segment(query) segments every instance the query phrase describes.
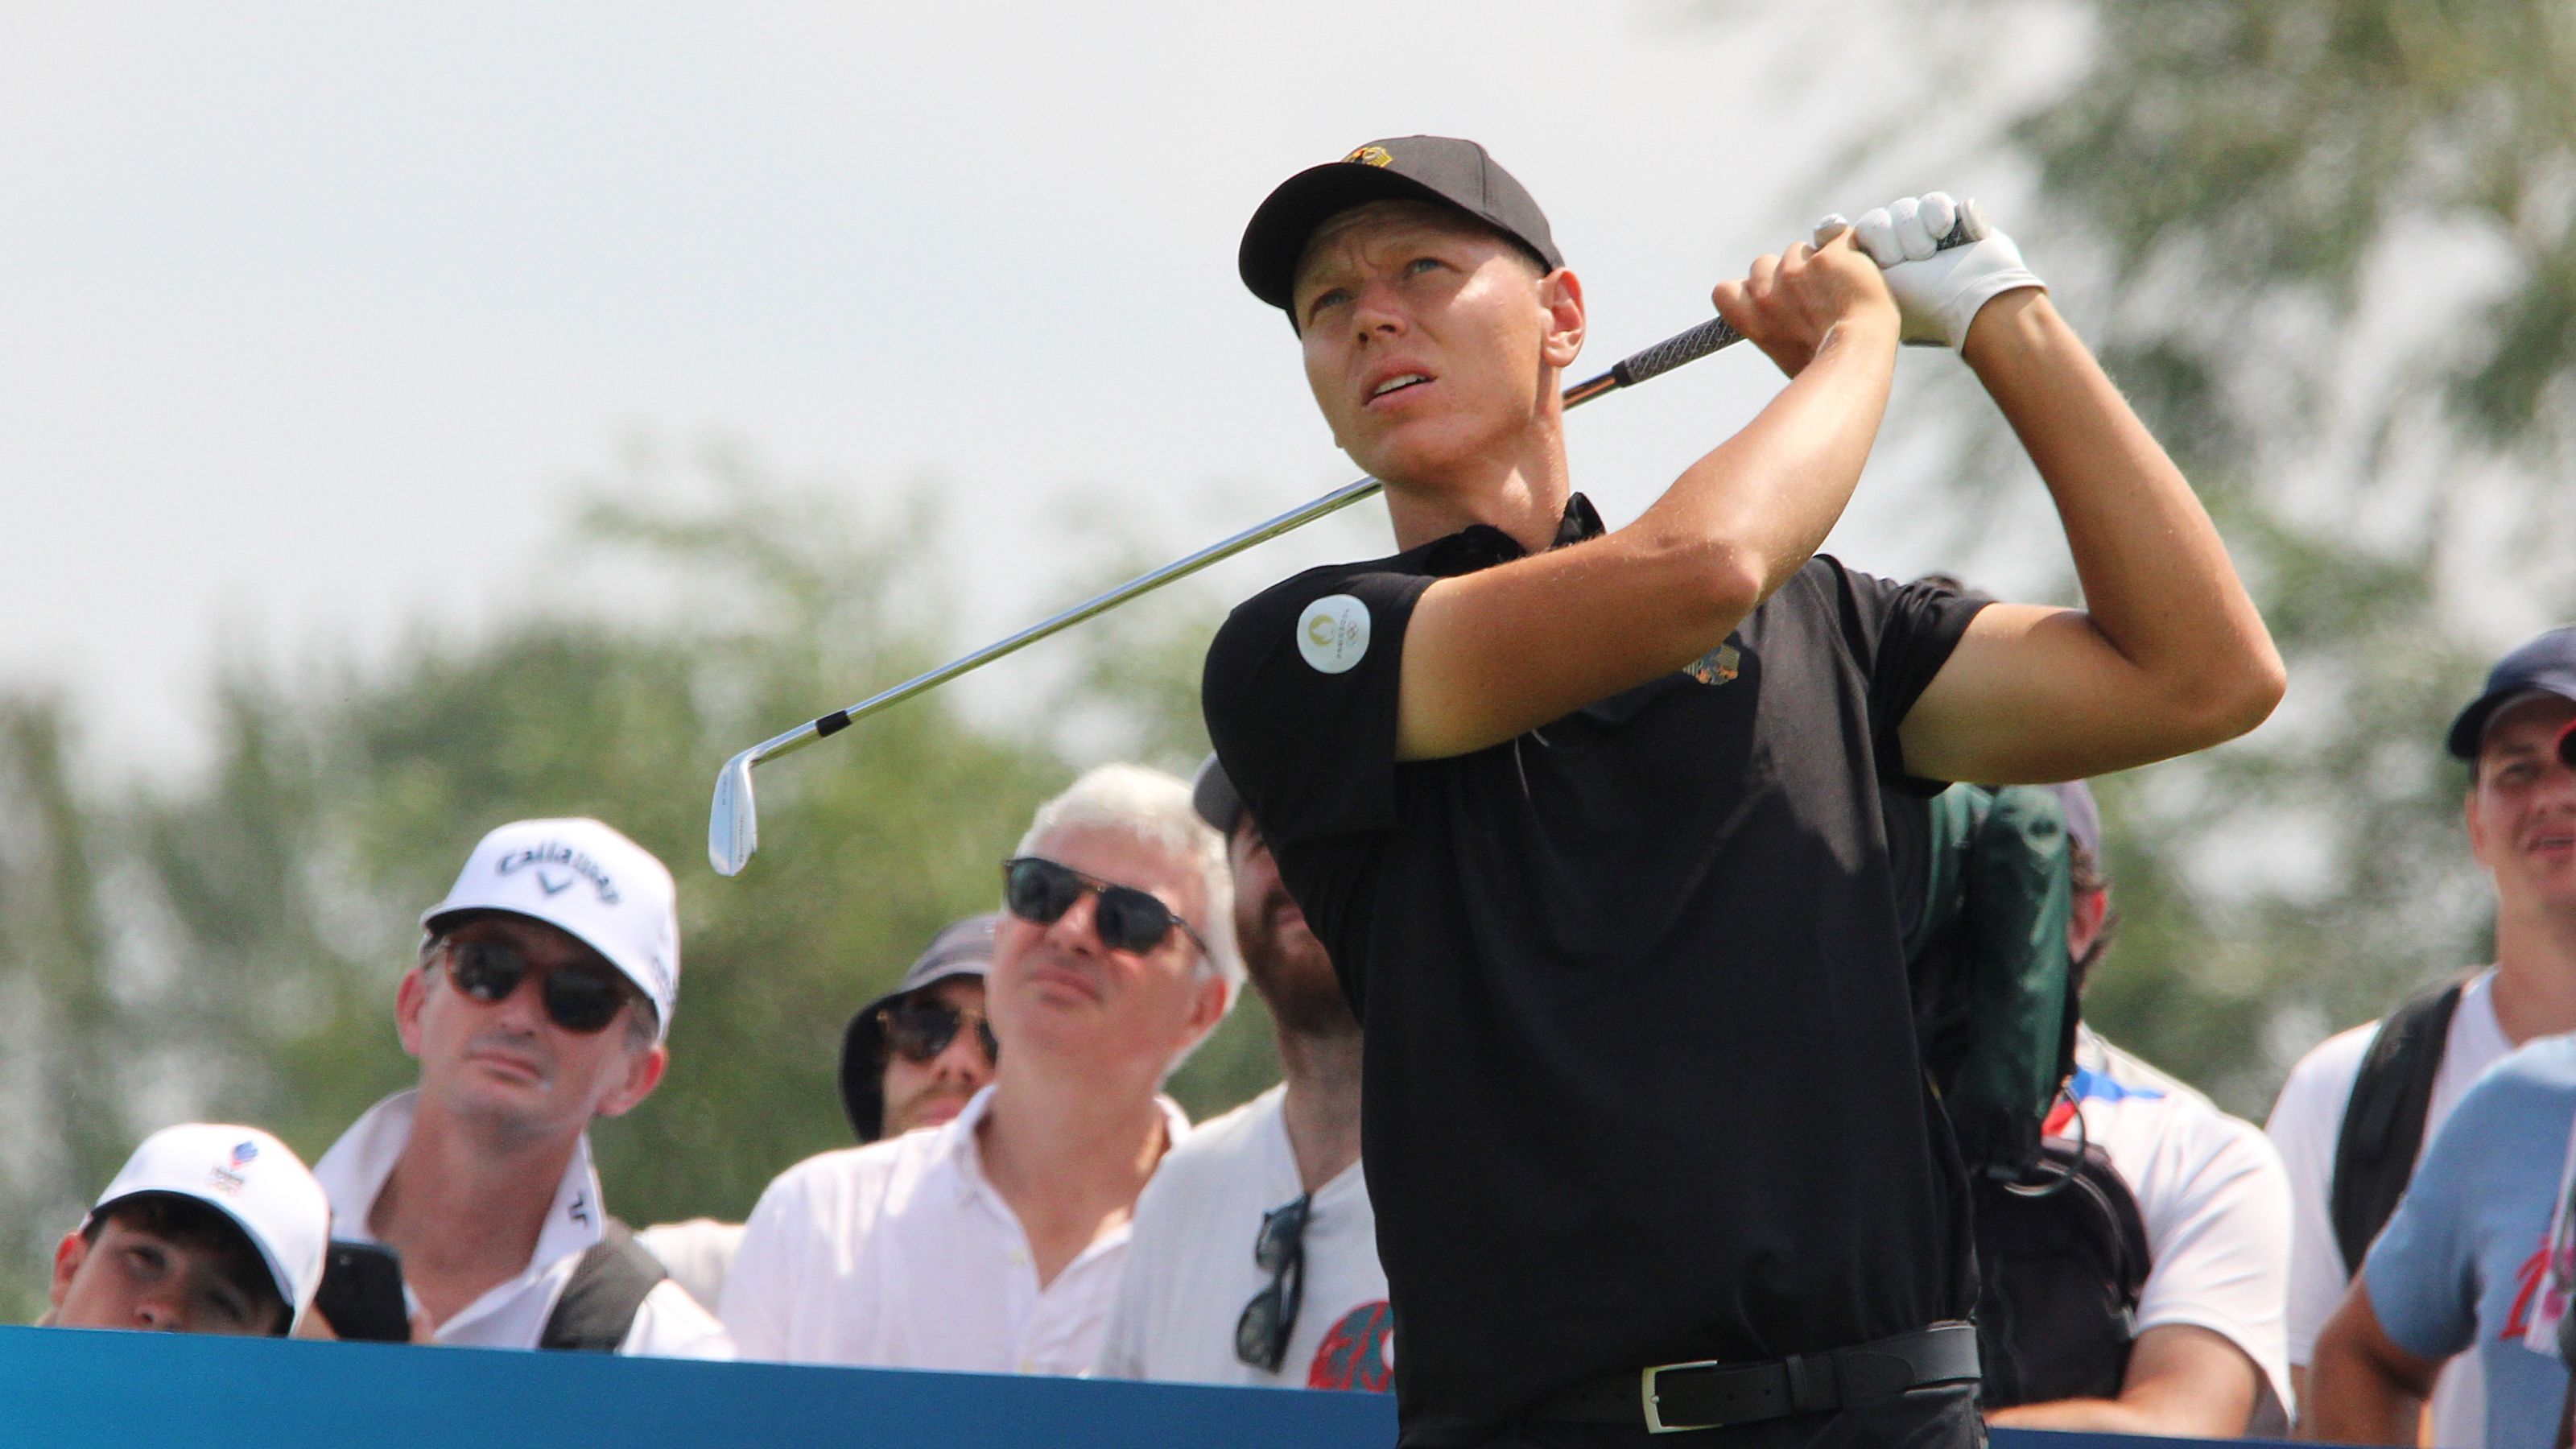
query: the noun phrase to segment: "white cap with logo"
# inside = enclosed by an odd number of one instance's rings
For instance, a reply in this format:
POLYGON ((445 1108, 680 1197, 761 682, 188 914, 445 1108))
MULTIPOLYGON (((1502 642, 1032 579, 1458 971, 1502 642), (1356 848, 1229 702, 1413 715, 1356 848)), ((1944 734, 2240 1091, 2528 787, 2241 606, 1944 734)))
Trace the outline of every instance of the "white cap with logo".
POLYGON ((508 912, 555 926, 586 944, 635 984, 654 1003, 658 1039, 667 1037, 678 986, 680 959, 675 883, 670 872, 655 856, 620 832, 593 818, 521 820, 492 830, 478 843, 446 897, 421 917, 425 930, 450 913, 479 910, 508 912))
POLYGON ((332 1214, 324 1189, 292 1150, 271 1134, 256 1128, 224 1124, 192 1123, 165 1128, 144 1140, 90 1210, 90 1221, 121 1200, 143 1194, 169 1194, 195 1199, 225 1214, 247 1234, 265 1262, 281 1295, 299 1318, 310 1305, 323 1275, 332 1214))

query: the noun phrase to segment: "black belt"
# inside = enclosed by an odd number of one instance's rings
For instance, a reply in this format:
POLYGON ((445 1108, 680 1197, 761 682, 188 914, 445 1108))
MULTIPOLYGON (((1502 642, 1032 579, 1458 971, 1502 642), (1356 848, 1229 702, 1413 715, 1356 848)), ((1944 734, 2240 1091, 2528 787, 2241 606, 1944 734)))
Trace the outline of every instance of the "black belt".
POLYGON ((1544 1420, 1644 1426, 1650 1434, 1705 1429, 1845 1408, 1919 1387, 1978 1381, 1982 1374, 1975 1327, 1970 1323, 1941 1324, 1857 1346, 1751 1364, 1730 1364, 1712 1360, 1669 1364, 1605 1375, 1576 1384, 1541 1401, 1529 1417, 1544 1420))

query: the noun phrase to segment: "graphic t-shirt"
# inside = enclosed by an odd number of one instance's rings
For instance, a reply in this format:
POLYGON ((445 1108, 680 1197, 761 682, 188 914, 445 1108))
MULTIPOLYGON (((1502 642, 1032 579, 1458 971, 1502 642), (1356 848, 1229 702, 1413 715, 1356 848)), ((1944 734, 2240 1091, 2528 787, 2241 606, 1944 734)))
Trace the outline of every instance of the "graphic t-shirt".
MULTIPOLYGON (((2310 1361, 2317 1335, 2344 1295, 2349 1281, 2329 1212, 2334 1156, 2357 1074, 2379 1026, 2373 1021, 2334 1036, 2300 1059, 2282 1089, 2265 1128, 2289 1171, 2293 1204, 2293 1231, 2286 1319, 2289 1361, 2303 1369, 2310 1361)), ((2494 1012, 2491 968, 2470 979, 2454 1014, 2427 1109, 2425 1138, 2427 1144, 2484 1070, 2513 1050, 2494 1012)), ((2484 1419, 2477 1358, 2464 1355, 2442 1370, 2430 1406, 2435 1444, 2474 1444, 2484 1419)))
MULTIPOLYGON (((1694 664, 1467 756, 1399 763, 1394 756, 1400 667, 1412 607, 1433 581, 1520 557, 1513 538, 1481 525, 1390 558, 1305 572, 1236 608, 1210 648, 1203 697, 1214 746, 1333 961, 1365 1029, 1364 1162, 1398 1326, 1398 1412, 1406 1445, 1474 1444, 1560 1388, 1597 1375, 1683 1360, 1755 1361, 1852 1345, 1968 1316, 1974 1293, 1964 1173, 1920 1071, 1880 790, 1905 782, 1897 727, 1953 649, 1978 605, 1944 588, 1888 583, 1816 557, 1694 664)), ((1558 544, 1580 548, 1599 522, 1577 497, 1558 544)))
POLYGON ((1098 1373, 1108 1377, 1239 1385, 1385 1391, 1391 1387, 1392 1325, 1385 1276, 1377 1261, 1376 1226, 1362 1172, 1355 1163, 1315 1192, 1305 1225, 1302 1303, 1277 1374, 1243 1363, 1235 1351, 1235 1327, 1247 1304, 1273 1281, 1255 1262, 1253 1248, 1265 1214, 1293 1202, 1303 1191, 1282 1115, 1285 1086, 1275 1086, 1254 1100, 1199 1127, 1165 1158, 1136 1207, 1125 1275, 1110 1319, 1098 1373))
POLYGON ((2477 1437, 2440 1442, 2496 1449, 2549 1449, 2568 1386, 2568 1374, 2555 1355, 2528 1347, 2529 1320, 2546 1280, 2549 1234, 2563 1153, 2576 1120, 2576 1038, 2555 1036, 2526 1046, 2492 1068, 2472 1087, 2429 1144, 2405 1195, 2364 1262, 2363 1273, 2376 1315, 2392 1342, 2422 1358, 2472 1353, 2483 1369, 2484 1415, 2477 1437))

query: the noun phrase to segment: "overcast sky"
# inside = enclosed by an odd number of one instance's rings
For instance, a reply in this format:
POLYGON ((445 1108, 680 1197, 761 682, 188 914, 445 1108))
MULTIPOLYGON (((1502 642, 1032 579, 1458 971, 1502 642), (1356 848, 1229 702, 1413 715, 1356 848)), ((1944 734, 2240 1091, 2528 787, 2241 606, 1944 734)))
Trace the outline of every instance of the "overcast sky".
MULTIPOLYGON (((1879 54, 1794 66, 1816 29, 1752 6, 1445 0, 1252 6, 1098 1, 1084 5, 0 5, 0 631, 0 687, 51 683, 76 699, 101 761, 192 760, 212 666, 224 649, 372 656, 413 620, 468 630, 542 595, 576 478, 606 470, 627 438, 737 437, 789 470, 836 477, 865 499, 935 476, 972 536, 960 569, 960 640, 1006 629, 1065 600, 1050 524, 1072 505, 1181 551, 1351 477, 1305 397, 1287 328, 1234 279, 1238 229, 1272 183, 1373 137, 1426 130, 1479 137, 1540 197, 1592 300, 1594 365, 1705 317, 1708 286, 1821 210, 1873 204, 1826 164, 1854 141, 1879 54)), ((1577 480, 1618 522, 1761 403, 1777 380, 1748 350, 1586 412, 1574 426, 1577 480)), ((1860 563, 1893 572, 1941 563, 1866 491, 1842 540, 1860 563)), ((1236 592, 1383 535, 1380 523, 1268 546, 1220 580, 1236 592)), ((2015 178, 1968 169, 1931 179, 1992 198, 2015 178)))

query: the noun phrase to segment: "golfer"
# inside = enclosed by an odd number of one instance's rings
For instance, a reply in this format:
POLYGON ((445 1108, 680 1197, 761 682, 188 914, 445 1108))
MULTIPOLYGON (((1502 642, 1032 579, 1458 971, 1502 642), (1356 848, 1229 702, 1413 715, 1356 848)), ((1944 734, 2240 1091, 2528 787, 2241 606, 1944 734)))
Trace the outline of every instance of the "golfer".
POLYGON ((2219 743, 2264 719, 2283 690, 2282 667, 2201 506, 2001 235, 1938 253, 1948 198, 1910 199, 1717 286, 1715 306, 1790 377, 1754 422, 1690 466, 1639 519, 1611 533, 1572 486, 1557 394, 1585 339, 1585 296, 1531 196, 1472 142, 1405 136, 1290 177, 1256 211, 1240 247, 1246 285, 1288 315, 1314 396, 1343 449, 1384 484, 1399 554, 1300 574, 1238 607, 1209 650, 1203 697, 1212 739, 1364 1023, 1363 1159, 1396 1319, 1396 1380, 1404 1445, 1627 1443, 1650 1431, 1728 1426, 1702 1443, 1975 1444, 1974 1276, 1961 1170, 1918 1063, 1880 791, 2090 776, 2219 743), (1977 604, 1935 585, 1898 586, 1814 554, 1852 493, 1887 401, 1900 334, 1956 347, 2017 431, 2062 516, 2089 610, 1977 604))

